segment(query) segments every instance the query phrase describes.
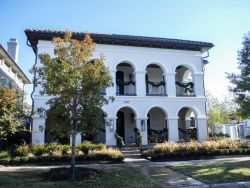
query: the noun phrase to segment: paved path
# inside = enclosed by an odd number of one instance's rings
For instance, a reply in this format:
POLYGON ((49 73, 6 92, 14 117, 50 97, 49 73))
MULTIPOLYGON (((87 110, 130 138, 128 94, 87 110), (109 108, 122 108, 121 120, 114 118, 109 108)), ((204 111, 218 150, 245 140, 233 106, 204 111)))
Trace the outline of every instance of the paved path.
POLYGON ((200 160, 183 161, 171 162, 153 162, 143 159, 141 159, 125 158, 125 162, 130 166, 140 170, 143 174, 147 176, 154 181, 154 182, 163 187, 176 188, 182 187, 185 188, 220 188, 250 188, 250 182, 244 182, 230 183, 218 184, 208 185, 201 182, 185 175, 177 172, 170 169, 166 168, 167 165, 184 164, 194 164, 216 162, 227 162, 232 161, 230 162, 241 161, 250 160, 250 157, 239 157, 237 158, 226 158, 222 159, 200 160))

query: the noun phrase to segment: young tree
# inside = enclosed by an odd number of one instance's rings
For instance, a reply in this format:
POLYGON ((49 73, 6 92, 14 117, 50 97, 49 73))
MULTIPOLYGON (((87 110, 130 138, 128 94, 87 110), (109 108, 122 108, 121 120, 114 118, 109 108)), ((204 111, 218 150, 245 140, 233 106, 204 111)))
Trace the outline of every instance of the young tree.
POLYGON ((236 112, 237 108, 234 102, 230 96, 230 95, 223 97, 225 98, 221 101, 220 101, 209 93, 208 91, 206 96, 207 100, 207 106, 208 122, 208 126, 210 129, 213 136, 214 132, 215 125, 219 123, 224 124, 228 124, 233 120, 239 120, 240 118, 236 112))
POLYGON ((112 79, 109 70, 105 65, 103 55, 100 55, 98 59, 91 60, 95 51, 95 46, 89 34, 85 34, 84 40, 80 41, 72 39, 72 33, 67 31, 64 38, 54 38, 53 43, 55 46, 53 59, 49 54, 40 54, 39 56, 42 66, 36 69, 38 75, 37 84, 41 84, 43 89, 42 94, 46 94, 53 97, 48 102, 51 108, 47 112, 53 114, 54 120, 55 130, 62 134, 67 133, 71 135, 72 139, 72 150, 71 154, 72 158, 71 162, 72 176, 74 180, 75 174, 75 140, 77 132, 82 132, 90 126, 89 122, 92 117, 91 126, 95 127, 97 122, 94 119, 95 114, 101 106, 108 103, 109 99, 100 94, 101 89, 112 85, 112 79))
POLYGON ((214 97, 213 97, 208 91, 206 95, 207 101, 207 108, 208 122, 208 126, 210 129, 213 136, 214 132, 214 131, 216 123, 221 123, 222 119, 221 121, 220 110, 220 103, 218 99, 214 97))
POLYGON ((27 117, 27 115, 25 112, 25 110, 27 106, 22 102, 22 98, 23 94, 19 90, 14 88, 10 85, 6 86, 0 85, 0 139, 4 140, 8 136, 13 134, 17 131, 19 127, 25 124, 25 121, 27 117))
POLYGON ((231 89, 233 92, 235 97, 235 101, 239 106, 239 112, 243 118, 249 118, 250 116, 250 32, 248 32, 248 33, 244 35, 242 44, 243 48, 239 51, 238 52, 238 67, 240 70, 240 74, 231 73, 229 75, 228 73, 228 77, 233 86, 231 89))

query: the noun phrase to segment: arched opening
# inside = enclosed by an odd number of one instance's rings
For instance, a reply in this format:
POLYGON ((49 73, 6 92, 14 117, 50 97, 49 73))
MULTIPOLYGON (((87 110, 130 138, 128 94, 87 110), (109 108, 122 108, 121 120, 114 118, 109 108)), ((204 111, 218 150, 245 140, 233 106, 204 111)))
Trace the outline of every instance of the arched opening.
POLYGON ((135 130, 134 130, 136 127, 135 114, 133 110, 131 108, 127 107, 124 107, 118 110, 120 111, 117 112, 116 129, 118 135, 122 137, 125 144, 128 144, 135 143, 135 130))
POLYGON ((197 140, 197 127, 196 114, 194 110, 193 112, 193 109, 187 107, 184 107, 179 111, 178 115, 179 119, 178 118, 178 122, 179 140, 182 141, 189 141, 192 139, 197 140))
POLYGON ((55 103, 57 104, 52 105, 48 111, 46 111, 45 131, 45 143, 51 143, 53 142, 63 144, 69 144, 70 142, 70 134, 68 131, 67 127, 70 123, 67 112, 64 106, 59 103, 55 103))
POLYGON ((176 96, 193 96, 195 95, 194 90, 194 85, 192 71, 188 68, 185 66, 178 66, 176 69, 175 82, 176 80, 176 96))
POLYGON ((165 96, 166 94, 165 79, 163 75, 163 71, 160 66, 159 66, 155 64, 151 64, 146 67, 146 95, 151 96, 165 96))
POLYGON ((158 107, 155 107, 151 108, 147 115, 148 119, 147 120, 147 125, 148 131, 147 129, 148 135, 148 143, 161 143, 168 140, 168 131, 167 126, 166 115, 164 111, 160 108, 158 107))
POLYGON ((129 63, 123 62, 119 64, 118 63, 116 70, 117 68, 116 75, 116 95, 122 95, 131 96, 135 96, 136 94, 136 85, 134 75, 134 70, 132 66, 129 63))
MULTIPOLYGON (((69 144, 70 142, 70 133, 68 127, 70 123, 69 115, 67 110, 65 110, 63 106, 60 106, 60 104, 56 104, 58 105, 53 106, 48 110, 46 114, 45 139, 45 143, 49 143, 54 142, 62 144, 69 144)), ((97 107, 94 107, 90 109, 92 111, 88 110, 84 113, 87 117, 84 128, 82 132, 80 132, 81 136, 81 140, 79 141, 89 141, 97 143, 105 143, 105 119, 104 119, 106 115, 101 108, 97 107)))

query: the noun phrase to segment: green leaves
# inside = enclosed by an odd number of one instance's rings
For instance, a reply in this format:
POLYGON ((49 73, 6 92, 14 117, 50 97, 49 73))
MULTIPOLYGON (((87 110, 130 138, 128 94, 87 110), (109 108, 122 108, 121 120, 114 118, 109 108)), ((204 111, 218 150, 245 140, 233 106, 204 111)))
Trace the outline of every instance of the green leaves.
POLYGON ((47 123, 50 131, 56 134, 63 135, 77 132, 81 132, 86 135, 90 133, 95 134, 97 128, 100 124, 99 118, 103 119, 103 113, 100 109, 104 104, 108 103, 109 99, 101 95, 100 92, 102 88, 106 88, 112 85, 112 79, 109 71, 104 62, 104 57, 102 54, 97 58, 93 59, 93 55, 96 47, 89 34, 85 33, 84 40, 80 41, 72 39, 72 34, 66 30, 64 38, 54 38, 53 43, 55 46, 54 53, 55 57, 52 57, 48 54, 40 54, 39 56, 42 66, 35 69, 37 71, 38 75, 37 83, 42 85, 42 94, 54 96, 48 103, 51 108, 47 112, 47 123))
POLYGON ((0 139, 4 139, 9 135, 14 134, 17 130, 18 127, 24 124, 26 116, 25 111, 26 107, 27 107, 22 101, 22 93, 21 93, 16 89, 10 86, 1 86, 0 89, 0 139))
POLYGON ((239 107, 239 113, 245 118, 249 118, 250 116, 250 32, 248 32, 244 37, 242 43, 243 47, 238 53, 238 67, 240 70, 240 74, 228 73, 227 72, 227 76, 233 85, 231 89, 235 96, 235 102, 238 103, 239 107))

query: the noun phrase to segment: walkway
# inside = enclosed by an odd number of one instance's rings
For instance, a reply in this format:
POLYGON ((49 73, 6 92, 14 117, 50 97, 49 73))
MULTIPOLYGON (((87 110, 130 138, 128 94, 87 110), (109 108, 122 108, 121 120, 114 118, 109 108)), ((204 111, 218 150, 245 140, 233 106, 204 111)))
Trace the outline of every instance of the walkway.
POLYGON ((246 182, 228 183, 208 185, 201 182, 185 175, 172 170, 168 168, 166 168, 167 165, 184 164, 196 164, 203 163, 218 162, 235 161, 239 161, 250 160, 250 157, 241 157, 239 158, 226 158, 222 159, 200 160, 183 161, 173 162, 152 162, 145 159, 129 158, 125 158, 125 160, 126 164, 134 168, 138 169, 145 175, 149 177, 153 181, 162 187, 177 188, 231 188, 250 188, 250 182, 246 182))

